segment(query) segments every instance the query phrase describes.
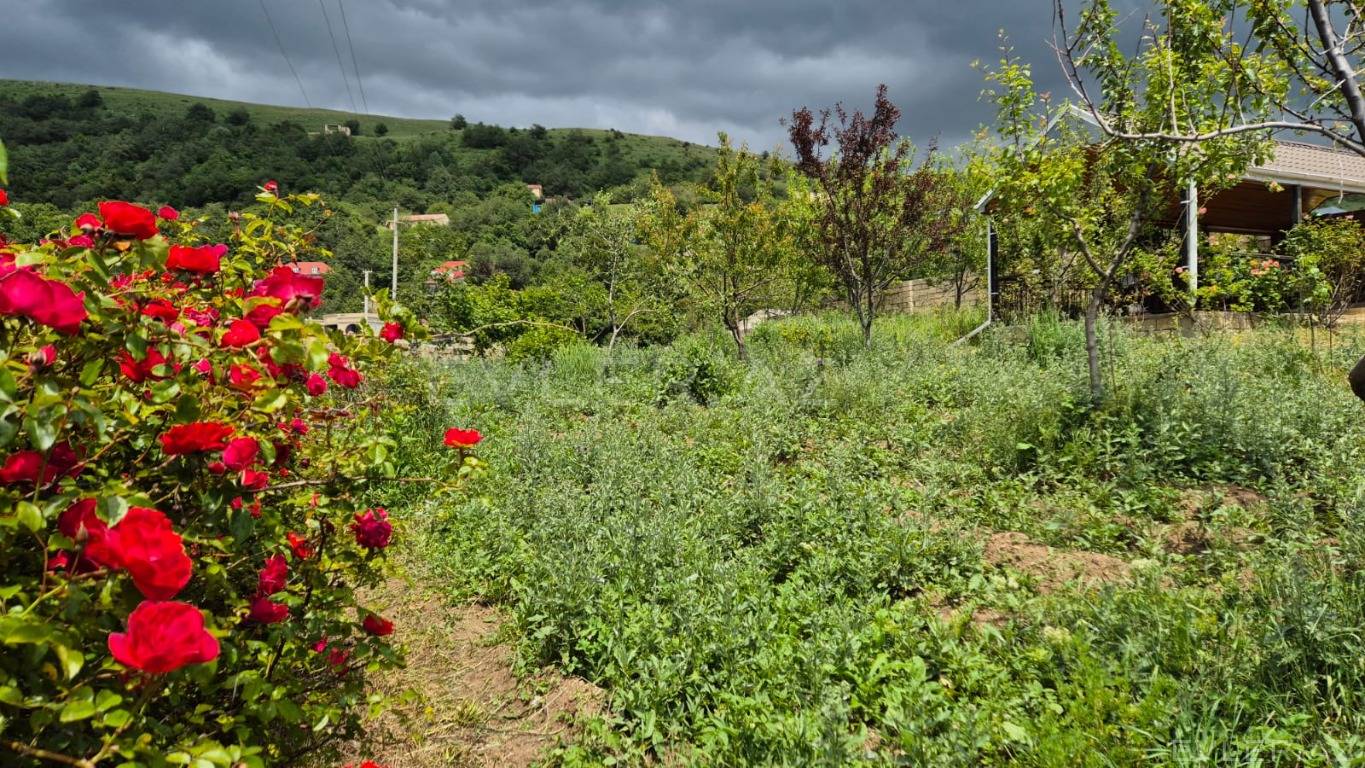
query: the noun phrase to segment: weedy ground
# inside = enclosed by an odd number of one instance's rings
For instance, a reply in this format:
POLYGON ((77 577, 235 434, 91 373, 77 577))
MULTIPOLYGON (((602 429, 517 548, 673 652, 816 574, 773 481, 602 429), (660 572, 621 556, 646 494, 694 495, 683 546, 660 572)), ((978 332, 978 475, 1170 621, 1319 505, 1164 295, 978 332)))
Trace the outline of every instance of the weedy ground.
POLYGON ((585 345, 560 350, 542 364, 470 361, 445 368, 438 382, 458 421, 485 430, 482 455, 493 468, 457 507, 432 511, 422 527, 420 550, 448 599, 479 600, 500 610, 522 675, 550 666, 603 688, 606 706, 545 755, 552 765, 1361 765, 1365 750, 1365 408, 1345 387, 1344 374, 1365 345, 1350 336, 1313 349, 1300 335, 1271 328, 1233 336, 1143 338, 1116 325, 1105 329, 1108 403, 1090 406, 1080 327, 1048 318, 992 331, 974 345, 949 346, 971 317, 887 318, 866 351, 853 325, 837 317, 798 318, 766 324, 754 332, 750 365, 736 363, 720 336, 687 337, 670 347, 605 352, 585 345))

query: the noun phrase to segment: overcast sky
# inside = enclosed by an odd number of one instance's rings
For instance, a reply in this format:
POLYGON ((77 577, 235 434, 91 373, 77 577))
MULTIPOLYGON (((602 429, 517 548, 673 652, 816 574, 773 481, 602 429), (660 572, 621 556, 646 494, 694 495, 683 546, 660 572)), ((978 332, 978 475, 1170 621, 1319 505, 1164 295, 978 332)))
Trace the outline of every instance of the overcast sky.
MULTIPOLYGON (((712 143, 723 129, 761 149, 784 142, 779 119, 798 106, 865 105, 880 81, 905 114, 900 130, 921 144, 936 136, 944 147, 958 143, 992 115, 979 98, 983 80, 970 62, 998 59, 998 32, 1005 28, 1017 52, 1034 63, 1041 90, 1060 88, 1058 68, 1044 42, 1051 37, 1049 0, 341 0, 370 113, 444 119, 455 113, 498 124, 613 128, 712 143)), ((0 29, 0 77, 129 86, 275 104, 302 105, 305 101, 277 46, 259 0, 7 0, 0 29)), ((358 109, 362 102, 337 0, 263 0, 312 105, 351 109, 323 13, 325 6, 358 109)))

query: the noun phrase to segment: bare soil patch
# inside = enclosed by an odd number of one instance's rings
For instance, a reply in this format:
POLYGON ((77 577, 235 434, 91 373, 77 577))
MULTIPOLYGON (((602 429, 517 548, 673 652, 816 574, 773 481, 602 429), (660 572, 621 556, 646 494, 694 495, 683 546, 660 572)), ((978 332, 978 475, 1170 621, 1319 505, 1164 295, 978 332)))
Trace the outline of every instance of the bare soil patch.
POLYGON ((495 608, 473 604, 454 604, 422 585, 393 580, 373 600, 396 627, 395 635, 407 648, 407 667, 375 675, 374 687, 389 700, 386 711, 369 724, 362 755, 357 748, 355 758, 369 758, 392 768, 445 768, 453 766, 520 768, 532 765, 561 740, 570 740, 577 732, 579 722, 604 710, 605 692, 585 681, 544 670, 529 679, 519 679, 513 670, 514 650, 499 633, 507 618, 495 608))
POLYGON ((1125 581, 1131 576, 1131 566, 1127 561, 1105 554, 1080 550, 1059 549, 1035 542, 1025 534, 1018 532, 999 532, 990 534, 986 541, 983 555, 987 562, 998 567, 1009 567, 1029 575, 1037 580, 1039 591, 1043 593, 1054 591, 1071 582, 1090 587, 1125 581))

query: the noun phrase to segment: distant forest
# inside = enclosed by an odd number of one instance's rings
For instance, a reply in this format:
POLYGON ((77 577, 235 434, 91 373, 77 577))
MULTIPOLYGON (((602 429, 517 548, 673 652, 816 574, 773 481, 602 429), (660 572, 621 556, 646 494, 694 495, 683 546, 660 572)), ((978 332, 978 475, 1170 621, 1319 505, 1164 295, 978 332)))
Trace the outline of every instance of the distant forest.
POLYGON ((711 150, 670 140, 615 132, 506 128, 454 119, 449 129, 389 139, 384 123, 372 124, 366 135, 322 134, 321 127, 292 120, 263 122, 244 105, 222 111, 196 101, 177 116, 148 101, 146 109, 111 108, 96 88, 78 92, 55 87, 49 92, 0 92, 0 136, 10 151, 11 193, 19 199, 71 209, 97 199, 116 198, 166 202, 187 206, 247 204, 262 180, 274 178, 291 189, 317 191, 331 200, 421 210, 485 195, 507 182, 540 183, 547 195, 576 197, 637 182, 656 171, 666 183, 701 180, 710 168, 711 150))

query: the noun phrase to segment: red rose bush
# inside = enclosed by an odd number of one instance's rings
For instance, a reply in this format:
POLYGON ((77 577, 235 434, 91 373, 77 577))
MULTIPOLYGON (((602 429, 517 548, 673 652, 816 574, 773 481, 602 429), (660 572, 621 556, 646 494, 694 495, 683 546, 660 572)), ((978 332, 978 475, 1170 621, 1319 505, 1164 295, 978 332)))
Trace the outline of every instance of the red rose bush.
MULTIPOLYGON (((394 357, 423 332, 407 312, 380 295, 383 334, 348 337, 327 330, 309 316, 326 301, 323 278, 296 274, 282 263, 318 254, 306 228, 291 219, 327 215, 316 195, 282 195, 272 181, 233 223, 225 244, 201 234, 208 223, 189 212, 112 200, 78 216, 39 246, 0 245, 0 652, 0 763, 91 765, 282 765, 354 733, 367 700, 364 671, 398 663, 402 631, 363 603, 356 588, 382 585, 387 549, 402 537, 401 517, 378 505, 400 472, 392 426, 407 408, 378 385, 394 357)), ((471 429, 448 434, 450 480, 423 478, 439 492, 449 490, 478 461, 465 453, 482 437, 471 429)))

